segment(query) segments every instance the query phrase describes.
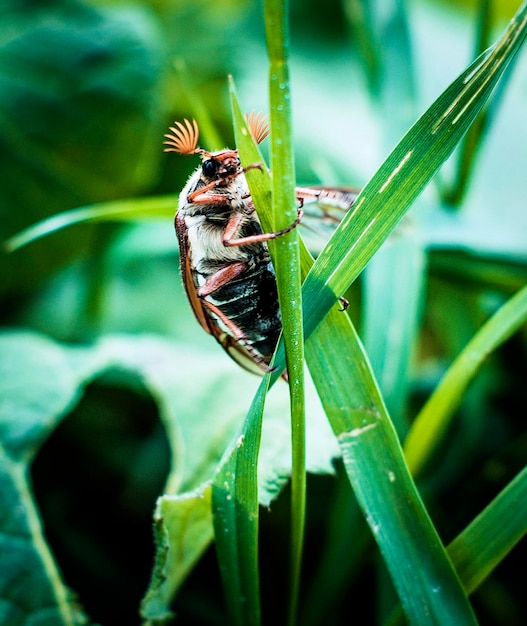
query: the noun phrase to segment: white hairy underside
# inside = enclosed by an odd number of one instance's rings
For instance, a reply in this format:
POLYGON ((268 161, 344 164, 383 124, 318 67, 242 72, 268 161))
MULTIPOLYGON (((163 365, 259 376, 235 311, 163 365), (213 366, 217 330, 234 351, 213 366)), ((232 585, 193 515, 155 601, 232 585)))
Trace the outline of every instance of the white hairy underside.
MULTIPOLYGON (((225 220, 216 223, 210 219, 211 211, 215 209, 221 214, 225 215, 225 206, 212 203, 209 205, 202 202, 188 202, 188 197, 197 188, 201 174, 201 168, 198 168, 190 177, 179 197, 179 212, 184 216, 185 224, 187 229, 188 245, 192 260, 192 266, 199 272, 203 271, 202 261, 215 262, 227 265, 239 261, 245 260, 245 256, 240 247, 232 246, 225 246, 223 239, 226 224, 225 220), (207 212, 207 216, 201 213, 207 212)), ((232 213, 240 213, 247 214, 247 202, 249 194, 245 176, 241 174, 231 180, 228 185, 224 187, 220 186, 204 193, 203 195, 229 195, 229 207, 232 213)), ((202 285, 206 278, 198 273, 198 282, 202 285)), ((251 219, 257 219, 256 214, 251 211, 251 219)), ((201 200, 200 195, 196 199, 201 200)))

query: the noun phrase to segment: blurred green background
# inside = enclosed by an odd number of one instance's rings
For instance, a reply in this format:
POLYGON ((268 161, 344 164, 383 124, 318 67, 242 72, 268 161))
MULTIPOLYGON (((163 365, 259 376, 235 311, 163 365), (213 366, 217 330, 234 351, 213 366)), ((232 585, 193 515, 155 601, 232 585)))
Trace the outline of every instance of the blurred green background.
MULTIPOLYGON (((226 146, 233 146, 226 75, 233 74, 240 101, 247 110, 267 110, 267 60, 260 3, 240 0, 170 0, 98 2, 1 0, 0 11, 0 241, 47 217, 73 208, 116 199, 174 194, 174 198, 197 163, 189 157, 162 154, 163 133, 175 119, 207 114, 226 146)), ((362 186, 414 120, 477 53, 480 3, 415 1, 378 3, 357 0, 291 1, 291 78, 297 183, 362 186)), ((95 378, 82 393, 82 399, 40 450, 31 472, 48 539, 70 586, 77 591, 88 613, 101 624, 138 623, 137 607, 149 581, 152 559, 151 514, 170 467, 170 451, 159 417, 159 407, 137 375, 115 372, 95 378)), ((527 154, 527 57, 522 53, 489 112, 470 159, 455 154, 412 211, 411 223, 422 248, 423 297, 418 308, 423 332, 410 357, 407 407, 394 403, 394 412, 402 414, 401 431, 448 364, 488 315, 524 283, 527 276, 527 217, 525 193, 527 154)), ((179 277, 178 252, 171 217, 124 224, 81 224, 55 233, 10 254, 2 253, 0 269, 1 324, 5 328, 35 331, 67 345, 86 346, 111 334, 152 335, 181 348, 180 368, 185 369, 185 348, 196 351, 204 368, 224 368, 216 344, 199 329, 186 302, 179 277)), ((467 396, 461 417, 423 482, 424 492, 433 494, 436 515, 445 542, 451 539, 523 465, 527 449, 525 382, 525 333, 510 340, 492 359, 467 396), (441 519, 443 498, 458 515, 441 519)), ((516 551, 475 600, 482 624, 517 624, 525 615, 524 549, 516 551)), ((210 551, 177 600, 182 624, 224 624, 217 579, 208 577, 216 565, 210 551)), ((335 478, 314 477, 309 511, 307 573, 317 566, 317 537, 327 529, 321 512, 345 489, 335 478)), ((369 593, 375 579, 373 564, 365 556, 363 576, 340 597, 324 617, 337 625, 353 600, 369 593)), ((352 314, 373 346, 385 336, 364 304, 364 289, 356 284, 349 293, 352 314)), ((276 534, 285 532, 286 491, 261 525, 270 546, 276 534)), ((491 25, 486 37, 488 45, 520 3, 490 2, 491 25)), ((284 596, 279 577, 262 581, 269 598, 284 596)), ((200 380, 189 381, 188 411, 200 392, 200 380)), ((205 131, 200 141, 206 146, 214 137, 205 131)), ((377 609, 360 623, 374 623, 377 609)))

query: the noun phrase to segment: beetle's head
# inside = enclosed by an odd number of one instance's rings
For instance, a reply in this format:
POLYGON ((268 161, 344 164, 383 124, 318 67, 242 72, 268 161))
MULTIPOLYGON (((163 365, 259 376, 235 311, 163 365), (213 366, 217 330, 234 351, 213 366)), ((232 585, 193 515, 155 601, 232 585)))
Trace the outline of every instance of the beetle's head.
MULTIPOLYGON (((184 119, 183 122, 175 122, 174 126, 170 128, 170 133, 165 135, 165 152, 173 151, 182 154, 200 154, 203 160, 202 167, 204 176, 211 180, 215 180, 229 177, 236 173, 240 165, 238 150, 224 150, 216 152, 210 152, 198 147, 199 130, 197 122, 193 120, 184 119)), ((261 142, 269 135, 269 126, 266 115, 252 113, 245 116, 250 131, 257 144, 261 142)))

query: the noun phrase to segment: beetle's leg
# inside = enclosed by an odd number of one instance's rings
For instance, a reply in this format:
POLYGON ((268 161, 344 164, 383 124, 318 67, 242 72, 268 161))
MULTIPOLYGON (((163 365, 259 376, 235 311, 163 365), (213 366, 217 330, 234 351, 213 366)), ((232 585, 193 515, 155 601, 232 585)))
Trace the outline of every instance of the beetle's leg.
POLYGON ((230 205, 234 199, 228 194, 212 194, 208 193, 201 195, 196 196, 188 203, 195 204, 202 204, 209 205, 207 204, 220 205, 230 205))
POLYGON ((225 184, 226 181, 243 173, 241 169, 229 176, 215 180, 199 188, 187 195, 187 203, 204 204, 229 204, 233 199, 227 194, 210 194, 209 192, 214 189, 225 184))
POLYGON ((231 202, 231 198, 226 194, 208 194, 209 191, 225 184, 225 182, 253 169, 263 169, 260 163, 247 166, 246 168, 240 168, 232 174, 224 176, 207 184, 202 187, 191 192, 187 197, 187 202, 192 203, 213 204, 219 204, 223 203, 227 204, 231 202))
POLYGON ((247 267, 247 262, 234 262, 219 270, 207 278, 204 284, 196 290, 198 297, 203 298, 213 293, 226 284, 241 274, 247 267))
POLYGON ((219 270, 210 276, 201 287, 197 290, 197 294, 200 299, 202 306, 206 308, 216 316, 230 332, 231 336, 247 350, 256 363, 267 369, 269 369, 263 357, 255 350, 246 334, 226 315, 223 312, 220 307, 204 299, 241 274, 245 270, 248 265, 244 262, 235 262, 219 270))
POLYGON ((349 301, 345 298, 340 296, 339 301, 342 307, 339 311, 343 312, 347 310, 349 306, 349 301))
POLYGON ((303 212, 299 208, 297 211, 297 217, 293 223, 286 228, 275 232, 264 233, 233 239, 245 217, 245 215, 241 213, 236 213, 232 215, 225 229, 223 237, 223 244, 226 246, 239 246, 262 242, 274 239, 291 231, 299 224, 303 216, 303 212))
POLYGON ((273 371, 259 352, 252 346, 251 342, 245 333, 227 316, 223 312, 218 306, 208 301, 203 299, 201 304, 218 318, 229 331, 233 339, 243 346, 247 351, 255 362, 266 371, 273 371))
POLYGON ((234 175, 235 176, 236 176, 243 172, 244 173, 251 170, 255 169, 262 170, 262 166, 260 163, 256 163, 245 167, 239 172, 234 175))

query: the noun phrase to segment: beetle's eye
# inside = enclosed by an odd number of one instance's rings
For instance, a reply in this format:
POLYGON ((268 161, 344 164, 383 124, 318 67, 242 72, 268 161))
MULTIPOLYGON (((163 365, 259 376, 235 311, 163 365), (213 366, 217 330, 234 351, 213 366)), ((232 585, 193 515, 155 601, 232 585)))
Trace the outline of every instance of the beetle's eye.
POLYGON ((216 161, 212 159, 206 159, 202 164, 202 170, 205 176, 211 178, 216 175, 218 169, 218 165, 216 161))

